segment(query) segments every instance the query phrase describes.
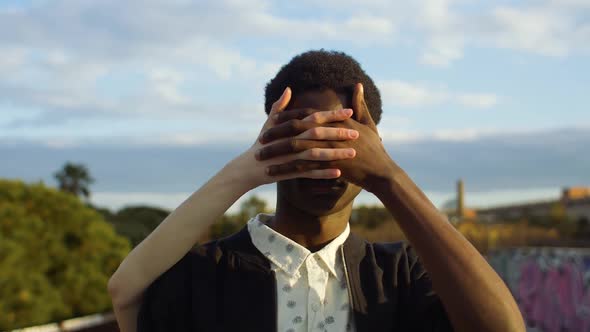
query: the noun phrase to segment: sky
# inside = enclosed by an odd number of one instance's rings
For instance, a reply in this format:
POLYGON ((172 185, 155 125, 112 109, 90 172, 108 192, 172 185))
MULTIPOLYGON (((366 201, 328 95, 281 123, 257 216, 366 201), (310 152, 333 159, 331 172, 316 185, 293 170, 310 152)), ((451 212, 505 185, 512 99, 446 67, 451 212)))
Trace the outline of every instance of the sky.
MULTIPOLYGON (((438 206, 452 197, 458 177, 466 179, 467 204, 485 206, 515 201, 556 198, 563 186, 589 185, 590 100, 590 0, 476 1, 472 0, 358 1, 286 1, 86 0, 36 0, 30 1, 0 0, 0 149, 5 160, 0 163, 0 177, 42 180, 55 186, 51 175, 66 161, 86 163, 97 182, 91 188, 93 202, 114 208, 141 202, 173 208, 229 161, 254 141, 264 120, 264 87, 282 65, 301 52, 320 48, 342 51, 354 57, 377 84, 383 100, 383 117, 378 129, 389 152, 438 206)), ((274 199, 274 186, 266 186, 255 191, 272 203, 274 199)), ((370 194, 362 193, 358 202, 379 203, 370 194)))

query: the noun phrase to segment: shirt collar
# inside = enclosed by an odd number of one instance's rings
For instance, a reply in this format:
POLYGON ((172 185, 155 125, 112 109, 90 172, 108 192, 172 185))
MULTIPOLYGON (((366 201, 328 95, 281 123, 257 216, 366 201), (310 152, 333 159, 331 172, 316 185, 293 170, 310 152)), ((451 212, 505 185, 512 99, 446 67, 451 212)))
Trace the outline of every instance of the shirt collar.
MULTIPOLYGON (((299 276, 299 270, 309 255, 313 255, 310 251, 289 238, 277 232, 265 224, 273 216, 270 214, 264 214, 260 213, 248 222, 248 230, 252 239, 254 246, 269 259, 270 262, 290 276, 299 276)), ((342 264, 341 260, 337 259, 339 248, 346 240, 350 232, 349 224, 347 223, 345 230, 338 236, 320 250, 314 253, 323 263, 323 268, 327 269, 334 277, 340 280, 341 275, 336 272, 336 268, 342 264)))

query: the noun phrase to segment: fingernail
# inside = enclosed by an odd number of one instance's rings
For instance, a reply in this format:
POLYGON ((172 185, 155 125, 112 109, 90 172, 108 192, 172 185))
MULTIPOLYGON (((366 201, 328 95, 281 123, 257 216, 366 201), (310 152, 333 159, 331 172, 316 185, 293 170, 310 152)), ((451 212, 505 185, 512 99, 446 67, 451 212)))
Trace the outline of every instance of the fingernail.
POLYGON ((348 133, 349 137, 353 138, 357 138, 359 135, 358 131, 354 130, 349 130, 348 133))
POLYGON ((353 157, 355 154, 355 150, 353 149, 349 149, 347 152, 347 156, 349 157, 353 157))
POLYGON ((351 109, 343 109, 342 111, 344 115, 349 116, 353 114, 353 110, 351 109))

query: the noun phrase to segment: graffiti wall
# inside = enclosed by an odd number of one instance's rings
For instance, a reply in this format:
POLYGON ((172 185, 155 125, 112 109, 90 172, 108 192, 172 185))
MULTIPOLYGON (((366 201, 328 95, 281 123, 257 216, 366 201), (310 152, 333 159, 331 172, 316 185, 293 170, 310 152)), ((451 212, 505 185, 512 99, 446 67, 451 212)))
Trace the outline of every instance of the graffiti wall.
POLYGON ((590 249, 550 248, 518 248, 516 249, 506 249, 493 252, 488 255, 489 262, 505 281, 512 292, 528 325, 536 330, 546 332, 590 332, 590 249))

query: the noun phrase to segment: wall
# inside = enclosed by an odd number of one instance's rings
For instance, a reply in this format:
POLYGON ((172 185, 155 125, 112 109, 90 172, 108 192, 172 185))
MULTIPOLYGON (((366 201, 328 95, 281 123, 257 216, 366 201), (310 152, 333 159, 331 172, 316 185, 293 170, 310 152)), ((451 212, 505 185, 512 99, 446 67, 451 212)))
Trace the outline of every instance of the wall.
POLYGON ((505 249, 493 252, 488 255, 489 262, 505 281, 516 299, 523 315, 529 327, 535 327, 538 331, 551 332, 590 332, 590 249, 548 248, 517 248, 515 249, 505 249))

